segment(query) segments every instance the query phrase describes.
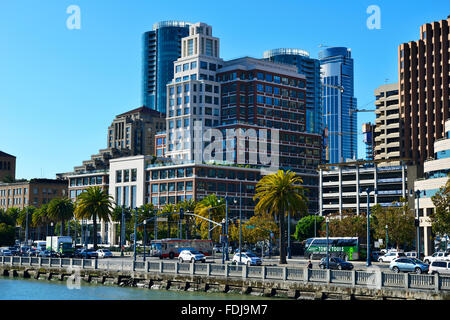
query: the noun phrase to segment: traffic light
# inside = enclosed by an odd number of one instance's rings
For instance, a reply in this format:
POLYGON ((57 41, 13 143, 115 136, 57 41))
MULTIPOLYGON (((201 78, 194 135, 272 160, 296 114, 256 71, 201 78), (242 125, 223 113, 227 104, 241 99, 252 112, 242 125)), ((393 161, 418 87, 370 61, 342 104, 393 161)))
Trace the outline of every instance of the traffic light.
POLYGON ((180 219, 183 219, 184 217, 184 209, 182 208, 179 209, 180 219))

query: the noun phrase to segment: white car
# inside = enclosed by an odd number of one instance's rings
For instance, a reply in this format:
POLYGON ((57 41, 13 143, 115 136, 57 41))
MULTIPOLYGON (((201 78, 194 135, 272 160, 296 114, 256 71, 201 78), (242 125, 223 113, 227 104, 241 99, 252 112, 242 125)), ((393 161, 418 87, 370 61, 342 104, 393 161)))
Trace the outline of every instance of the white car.
POLYGON ((384 255, 379 257, 378 260, 378 262, 390 262, 396 259, 401 257, 405 257, 405 254, 401 252, 389 252, 384 255))
POLYGON ((96 251, 97 253, 98 258, 105 258, 112 257, 113 255, 111 251, 107 249, 99 249, 96 251))
POLYGON ((444 252, 435 252, 430 256, 426 256, 423 261, 428 264, 430 264, 434 261, 439 260, 446 260, 446 261, 450 260, 450 256, 448 253, 444 252))
POLYGON ((432 262, 429 268, 429 273, 434 274, 438 273, 439 274, 450 274, 450 261, 438 260, 432 262))
POLYGON ((254 265, 262 265, 262 261, 261 258, 252 253, 248 252, 242 252, 242 254, 240 253, 236 253, 233 257, 232 262, 237 264, 242 263, 240 264, 245 264, 249 266, 254 265))
POLYGON ((200 261, 203 263, 207 262, 206 261, 205 255, 195 250, 185 250, 181 251, 178 257, 180 263, 187 261, 193 263, 197 262, 195 261, 200 261))

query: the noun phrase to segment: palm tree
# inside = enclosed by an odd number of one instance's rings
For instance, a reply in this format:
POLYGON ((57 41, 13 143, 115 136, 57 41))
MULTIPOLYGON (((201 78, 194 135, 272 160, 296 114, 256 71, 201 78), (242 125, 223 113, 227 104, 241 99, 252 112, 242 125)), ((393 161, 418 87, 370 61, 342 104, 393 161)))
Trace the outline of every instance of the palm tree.
MULTIPOLYGON (((47 226, 47 228, 50 221, 50 217, 49 219, 47 212, 48 206, 49 205, 45 204, 33 212, 32 217, 32 223, 33 227, 37 227, 38 229, 38 238, 40 238, 40 231, 41 227, 46 226, 47 226)), ((48 228, 47 229, 46 236, 48 236, 48 228)))
MULTIPOLYGON (((211 219, 220 223, 224 217, 226 208, 225 203, 225 199, 221 198, 217 198, 216 194, 210 194, 197 203, 195 209, 195 213, 198 215, 208 219, 211 217, 211 219)), ((209 222, 203 219, 196 217, 196 224, 201 226, 200 227, 203 239, 209 236, 209 222)), ((213 235, 218 237, 220 229, 216 229, 213 235)))
POLYGON ((93 239, 94 249, 97 249, 97 220, 102 221, 109 222, 110 220, 111 213, 113 209, 113 203, 112 198, 107 192, 96 186, 97 187, 89 187, 82 193, 78 197, 76 202, 76 206, 74 212, 77 219, 89 219, 93 221, 93 239))
POLYGON ((258 201, 255 207, 255 212, 261 213, 268 212, 278 218, 280 233, 280 264, 286 264, 286 246, 285 223, 285 216, 288 212, 293 214, 297 212, 306 212, 307 208, 307 199, 304 193, 305 189, 301 184, 303 183, 302 179, 293 172, 289 171, 278 170, 278 172, 263 177, 256 185, 256 194, 253 199, 258 201))
POLYGON ((74 212, 74 207, 71 199, 67 198, 56 198, 51 200, 48 206, 47 212, 50 219, 61 222, 60 235, 61 237, 64 227, 64 222, 73 218, 74 212))

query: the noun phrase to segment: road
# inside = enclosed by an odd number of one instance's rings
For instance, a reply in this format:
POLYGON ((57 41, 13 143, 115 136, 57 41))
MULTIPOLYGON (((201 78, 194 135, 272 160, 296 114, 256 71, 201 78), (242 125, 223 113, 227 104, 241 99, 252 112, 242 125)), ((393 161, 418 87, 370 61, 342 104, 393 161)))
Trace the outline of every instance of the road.
MULTIPOLYGON (((103 261, 108 262, 112 265, 119 264, 119 266, 123 262, 130 262, 133 260, 133 256, 128 255, 123 257, 117 256, 110 258, 100 259, 103 261)), ((294 257, 291 259, 287 259, 288 265, 291 266, 305 267, 308 261, 308 260, 303 257, 294 257)), ((268 266, 279 266, 279 257, 273 257, 269 259, 268 257, 263 257, 263 265, 268 266)), ((367 270, 366 261, 350 261, 354 266, 355 270, 367 270)), ((222 263, 222 254, 215 254, 217 255, 207 257, 207 263, 222 263)), ((389 263, 372 262, 372 266, 385 270, 389 270, 389 263)), ((146 261, 162 261, 157 257, 146 257, 146 261)), ((319 268, 319 260, 312 260, 313 268, 319 268)), ((143 255, 137 255, 137 261, 143 261, 143 255)), ((164 261, 178 261, 175 259, 172 260, 168 259, 164 259, 164 261)), ((232 259, 232 255, 230 253, 229 257, 230 261, 232 259)))

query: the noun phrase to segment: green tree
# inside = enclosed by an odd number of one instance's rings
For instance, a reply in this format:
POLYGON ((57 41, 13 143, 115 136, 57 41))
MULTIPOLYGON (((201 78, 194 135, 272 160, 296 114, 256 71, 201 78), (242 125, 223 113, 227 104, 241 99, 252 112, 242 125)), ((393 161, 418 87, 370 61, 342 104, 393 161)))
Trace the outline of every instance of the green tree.
POLYGON ((402 245, 411 245, 415 237, 415 215, 413 211, 409 209, 406 202, 400 202, 404 205, 399 206, 383 207, 379 204, 372 207, 371 209, 373 220, 372 226, 374 230, 374 237, 377 239, 386 239, 386 224, 388 227, 389 242, 398 248, 402 245))
POLYGON ((279 222, 279 231, 280 235, 279 239, 280 253, 280 264, 286 264, 286 225, 285 218, 290 211, 292 217, 298 213, 301 215, 307 211, 307 198, 305 195, 305 188, 302 186, 303 180, 293 172, 289 171, 278 170, 278 172, 263 177, 256 185, 256 194, 253 199, 258 202, 255 207, 255 212, 262 213, 267 212, 277 217, 279 222))
POLYGON ((321 216, 316 216, 310 215, 304 217, 299 220, 296 226, 296 228, 294 236, 296 240, 301 241, 315 236, 314 230, 316 230, 316 234, 318 234, 320 230, 320 227, 325 218, 321 216))
MULTIPOLYGON (((180 207, 184 209, 184 212, 189 212, 194 213, 196 205, 196 203, 194 199, 190 199, 177 203, 177 205, 180 209, 180 207)), ((186 227, 187 235, 187 239, 191 239, 193 231, 193 227, 195 224, 195 216, 187 215, 185 215, 184 218, 186 227)))
MULTIPOLYGON (((329 237, 353 237, 366 238, 367 234, 367 218, 366 214, 357 215, 351 210, 347 211, 343 211, 342 216, 338 213, 332 214, 329 215, 329 237)), ((323 221, 321 228, 320 235, 325 238, 326 235, 326 225, 323 221)))
POLYGON ((59 221, 61 223, 60 232, 61 237, 64 228, 65 222, 73 218, 74 214, 74 206, 72 200, 68 198, 56 198, 51 200, 48 206, 47 210, 47 214, 49 218, 55 221, 59 221))
POLYGON ((7 246, 12 245, 14 244, 15 236, 15 219, 5 211, 1 209, 0 210, 0 246, 7 246))
MULTIPOLYGON (((225 211, 226 207, 224 198, 219 198, 214 194, 210 194, 197 203, 194 212, 196 214, 207 219, 211 218, 211 220, 220 223, 225 216, 225 211)), ((208 221, 198 217, 195 217, 196 224, 200 227, 200 231, 202 239, 208 239, 210 223, 208 221)), ((220 227, 215 227, 211 232, 211 238, 218 242, 220 241, 220 227)), ((212 222, 211 224, 211 229, 215 226, 212 222)))
MULTIPOLYGON (((17 217, 16 224, 16 225, 20 226, 23 230, 26 230, 27 224, 27 208, 24 208, 22 211, 21 209, 17 217)), ((28 231, 33 225, 32 220, 32 216, 33 214, 36 210, 36 208, 32 206, 29 206, 28 209, 28 231)), ((30 235, 30 230, 29 233, 30 235)), ((29 234, 28 237, 29 239, 29 234)))
POLYGON ((176 207, 175 204, 173 204, 169 203, 164 206, 161 211, 161 214, 168 214, 164 217, 167 217, 167 237, 170 238, 171 238, 171 223, 173 222, 174 218, 174 212, 176 211, 176 207))
POLYGON ((430 219, 432 227, 434 233, 442 236, 445 235, 450 235, 450 177, 444 186, 431 198, 435 208, 434 212, 430 215, 430 219))
POLYGON ((96 187, 89 187, 83 192, 79 195, 76 202, 76 206, 74 212, 77 219, 91 219, 93 222, 93 239, 94 249, 97 249, 97 221, 102 221, 109 222, 113 206, 112 198, 107 192, 103 190, 99 187, 95 186, 96 187))

